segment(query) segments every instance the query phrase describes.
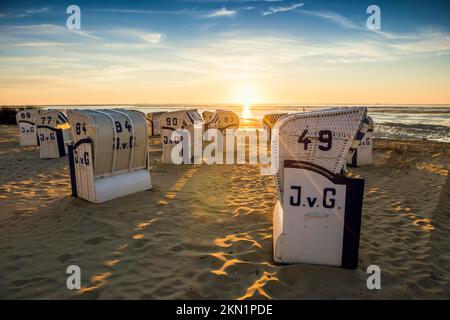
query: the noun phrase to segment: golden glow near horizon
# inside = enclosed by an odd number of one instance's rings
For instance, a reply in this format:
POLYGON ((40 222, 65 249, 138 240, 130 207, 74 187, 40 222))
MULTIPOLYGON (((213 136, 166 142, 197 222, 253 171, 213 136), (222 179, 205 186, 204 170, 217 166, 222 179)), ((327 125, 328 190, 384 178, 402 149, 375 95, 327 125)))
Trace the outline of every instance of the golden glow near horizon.
POLYGON ((258 89, 255 85, 250 84, 245 84, 239 85, 235 87, 231 101, 233 103, 242 105, 242 112, 241 117, 245 119, 251 118, 252 114, 251 109, 252 104, 261 103, 262 99, 260 93, 258 89))
POLYGON ((374 33, 361 30, 359 35, 351 38, 312 42, 303 39, 301 35, 252 33, 246 31, 212 34, 203 39, 192 39, 180 43, 167 36, 152 36, 143 30, 115 29, 107 32, 103 29, 74 33, 61 26, 49 24, 28 26, 10 26, 0 33, 0 105, 137 104, 199 104, 232 103, 244 106, 244 113, 248 115, 251 105, 275 103, 292 104, 450 104, 450 35, 433 32, 417 32, 413 35, 374 33))

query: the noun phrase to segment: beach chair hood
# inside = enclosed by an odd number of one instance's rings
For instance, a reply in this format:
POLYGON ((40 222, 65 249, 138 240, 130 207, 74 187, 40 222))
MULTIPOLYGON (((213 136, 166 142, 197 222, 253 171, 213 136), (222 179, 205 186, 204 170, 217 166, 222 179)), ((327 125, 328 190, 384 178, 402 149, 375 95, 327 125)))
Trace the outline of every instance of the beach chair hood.
POLYGON ((293 114, 280 119, 276 124, 274 129, 279 133, 273 136, 271 145, 272 155, 272 162, 279 168, 275 176, 279 200, 283 199, 284 164, 286 160, 300 161, 318 166, 334 174, 340 173, 347 160, 347 156, 354 143, 361 129, 366 118, 367 110, 365 107, 350 107, 348 108, 335 108, 302 113, 293 114))

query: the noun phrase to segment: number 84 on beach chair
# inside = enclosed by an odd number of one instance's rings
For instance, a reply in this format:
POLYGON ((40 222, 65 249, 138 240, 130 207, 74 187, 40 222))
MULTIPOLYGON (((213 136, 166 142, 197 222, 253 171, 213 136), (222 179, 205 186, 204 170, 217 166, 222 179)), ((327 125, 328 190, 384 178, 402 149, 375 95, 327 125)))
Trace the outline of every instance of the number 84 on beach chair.
POLYGON ((366 113, 366 108, 338 108, 291 115, 279 120, 275 127, 277 133, 272 138, 272 159, 279 168, 275 176, 279 201, 276 203, 273 219, 274 260, 283 263, 299 263, 327 265, 352 269, 357 268, 364 180, 348 178, 341 173, 351 147, 363 123, 366 113))

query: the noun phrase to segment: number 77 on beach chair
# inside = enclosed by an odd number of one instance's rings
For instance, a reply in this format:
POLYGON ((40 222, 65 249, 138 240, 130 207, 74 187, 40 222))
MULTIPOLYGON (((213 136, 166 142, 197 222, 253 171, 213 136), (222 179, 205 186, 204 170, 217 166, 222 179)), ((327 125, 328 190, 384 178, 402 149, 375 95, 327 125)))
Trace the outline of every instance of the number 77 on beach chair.
POLYGON ((148 167, 148 155, 147 151, 148 139, 148 129, 144 113, 136 111, 117 109, 103 110, 77 110, 69 111, 69 118, 72 125, 72 132, 74 139, 73 144, 69 146, 69 163, 73 196, 92 202, 98 203, 146 190, 151 189, 151 179, 148 167))
POLYGON ((357 267, 358 259, 361 216, 364 186, 364 180, 345 177, 342 172, 348 154, 366 116, 366 108, 354 107, 350 108, 337 108, 290 115, 279 120, 276 125, 272 139, 272 157, 279 169, 275 176, 277 190, 279 199, 276 205, 273 218, 274 260, 281 263, 301 263, 327 265, 352 269, 357 267))
POLYGON ((69 143, 71 139, 70 134, 70 127, 66 115, 62 112, 58 110, 46 110, 44 111, 40 111, 36 116, 37 131, 40 148, 40 158, 44 159, 59 158, 67 155, 67 147, 66 143, 69 143))

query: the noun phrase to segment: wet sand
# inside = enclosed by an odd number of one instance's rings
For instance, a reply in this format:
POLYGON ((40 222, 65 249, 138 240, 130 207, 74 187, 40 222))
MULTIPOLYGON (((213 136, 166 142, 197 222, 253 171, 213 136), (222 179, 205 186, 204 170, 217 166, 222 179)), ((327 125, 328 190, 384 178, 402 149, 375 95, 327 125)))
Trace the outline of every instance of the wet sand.
POLYGON ((272 177, 260 175, 257 165, 191 165, 177 166, 159 163, 161 145, 153 139, 150 150, 153 189, 102 204, 93 204, 71 197, 67 158, 52 160, 41 160, 35 147, 19 148, 16 126, 2 125, 0 129, 0 267, 0 299, 268 299, 313 299, 450 298, 450 184, 448 177, 450 158, 449 144, 419 141, 375 140, 373 166, 350 169, 353 173, 366 179, 359 264, 358 270, 346 270, 320 266, 275 264, 272 259, 272 213, 277 198, 272 177), (66 287, 66 267, 73 264, 80 265, 82 273, 82 290, 69 291, 66 287), (381 267, 381 290, 368 290, 366 286, 366 267, 374 263, 381 267))

